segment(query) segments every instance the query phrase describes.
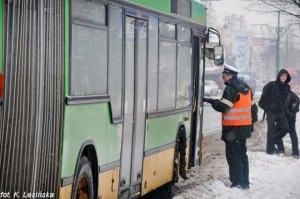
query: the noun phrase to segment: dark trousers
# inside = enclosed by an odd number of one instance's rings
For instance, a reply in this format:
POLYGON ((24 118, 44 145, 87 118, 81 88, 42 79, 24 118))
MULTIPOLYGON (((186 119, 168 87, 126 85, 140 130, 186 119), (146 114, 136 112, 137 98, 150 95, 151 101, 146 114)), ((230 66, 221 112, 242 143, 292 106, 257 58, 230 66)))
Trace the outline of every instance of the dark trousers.
POLYGON ((278 113, 268 112, 267 115, 267 141, 266 152, 269 154, 273 154, 275 149, 274 147, 275 143, 277 145, 279 150, 284 151, 285 151, 284 146, 282 139, 289 131, 289 124, 286 115, 283 113, 278 113))
POLYGON ((229 170, 230 180, 233 184, 240 185, 244 187, 250 186, 249 185, 249 165, 248 160, 246 143, 246 139, 237 139, 239 140, 234 140, 229 142, 225 140, 226 150, 226 158, 229 166, 229 170))
POLYGON ((296 120, 296 115, 292 116, 294 117, 288 118, 288 121, 290 129, 289 133, 290 135, 292 146, 292 154, 295 155, 299 155, 298 142, 298 136, 297 136, 295 124, 296 120))

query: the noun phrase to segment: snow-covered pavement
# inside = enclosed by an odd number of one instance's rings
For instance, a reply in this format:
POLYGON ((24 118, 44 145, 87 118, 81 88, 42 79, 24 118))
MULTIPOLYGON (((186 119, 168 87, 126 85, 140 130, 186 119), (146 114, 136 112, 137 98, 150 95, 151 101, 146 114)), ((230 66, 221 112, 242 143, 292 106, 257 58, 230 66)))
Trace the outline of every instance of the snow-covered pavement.
MULTIPOLYGON (((173 199, 255 199, 259 198, 266 199, 300 199, 300 161, 299 157, 291 156, 291 143, 289 134, 284 138, 284 142, 286 150, 286 154, 269 155, 265 153, 266 143, 266 121, 262 123, 259 120, 255 125, 255 131, 252 133, 252 137, 247 141, 250 173, 250 190, 244 190, 236 188, 230 188, 231 182, 230 184, 229 178, 228 167, 225 156, 225 146, 222 140, 220 139, 221 133, 211 135, 204 137, 205 141, 203 161, 201 166, 189 170, 188 174, 189 180, 184 181, 184 180, 180 178, 178 183, 176 183, 175 196, 173 199)), ((300 137, 299 112, 298 115, 298 123, 296 123, 296 127, 299 139, 300 137)))

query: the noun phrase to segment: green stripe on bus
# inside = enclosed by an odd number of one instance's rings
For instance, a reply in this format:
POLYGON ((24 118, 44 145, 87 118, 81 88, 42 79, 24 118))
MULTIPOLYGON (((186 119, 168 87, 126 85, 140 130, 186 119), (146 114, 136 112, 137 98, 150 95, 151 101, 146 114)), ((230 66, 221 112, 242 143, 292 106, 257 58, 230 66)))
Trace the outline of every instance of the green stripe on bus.
POLYGON ((192 20, 198 22, 203 25, 205 25, 206 21, 206 16, 205 18, 206 13, 205 9, 205 5, 200 4, 198 1, 194 0, 192 0, 192 7, 191 11, 192 9, 191 18, 192 20))
POLYGON ((169 13, 171 13, 171 0, 150 0, 152 1, 146 0, 129 0, 132 2, 142 5, 146 7, 152 8, 156 10, 158 10, 162 12, 169 13))
MULTIPOLYGON (((178 132, 179 123, 182 122, 184 117, 191 117, 191 113, 188 111, 172 115, 154 118, 148 119, 148 126, 145 141, 145 151, 153 149, 173 142, 175 143, 177 134, 178 132)), ((186 132, 186 136, 189 137, 190 135, 190 122, 185 122, 186 132)))
POLYGON ((87 141, 93 141, 95 144, 97 154, 98 164, 101 165, 107 164, 116 161, 120 159, 120 152, 121 148, 120 141, 122 134, 120 126, 122 124, 111 124, 110 117, 108 117, 110 114, 110 108, 108 103, 100 103, 96 104, 70 105, 65 107, 64 126, 64 132, 62 161, 62 165, 61 178, 73 175, 75 170, 76 164, 82 144, 87 141))

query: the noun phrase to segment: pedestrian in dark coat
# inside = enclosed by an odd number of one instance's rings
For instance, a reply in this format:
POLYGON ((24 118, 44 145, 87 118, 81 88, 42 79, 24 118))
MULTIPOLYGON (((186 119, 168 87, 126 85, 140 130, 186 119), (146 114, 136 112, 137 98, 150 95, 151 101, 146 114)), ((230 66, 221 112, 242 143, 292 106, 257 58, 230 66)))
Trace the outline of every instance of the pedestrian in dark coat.
POLYGON ((253 101, 253 93, 251 89, 251 98, 252 102, 251 111, 252 119, 251 132, 255 131, 254 130, 254 123, 257 122, 258 118, 258 108, 257 104, 253 101))
POLYGON ((237 78, 238 71, 233 67, 225 64, 222 78, 226 86, 221 99, 216 99, 204 98, 203 102, 209 102, 215 110, 222 113, 222 135, 221 139, 225 142, 226 157, 229 167, 230 180, 232 183, 231 187, 237 187, 245 189, 249 189, 249 167, 246 143, 246 139, 251 137, 252 116, 251 115, 251 89, 245 82, 237 78))
POLYGON ((258 104, 267 114, 267 139, 266 154, 272 154, 276 152, 284 153, 285 151, 284 145, 282 139, 289 131, 289 126, 287 118, 285 114, 287 97, 290 91, 290 86, 288 83, 290 82, 291 78, 287 70, 281 69, 278 73, 276 81, 272 81, 265 85, 260 99, 258 104))
POLYGON ((297 137, 295 122, 296 124, 296 115, 299 110, 299 97, 293 92, 291 90, 287 98, 287 106, 286 115, 287 117, 290 130, 289 133, 292 145, 292 155, 299 156, 298 141, 298 135, 297 137))

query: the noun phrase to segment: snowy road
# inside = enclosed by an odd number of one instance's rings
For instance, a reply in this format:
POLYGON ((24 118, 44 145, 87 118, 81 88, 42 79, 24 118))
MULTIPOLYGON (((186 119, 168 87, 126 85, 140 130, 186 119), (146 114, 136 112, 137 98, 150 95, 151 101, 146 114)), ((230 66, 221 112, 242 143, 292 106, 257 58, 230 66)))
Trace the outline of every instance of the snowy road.
MULTIPOLYGON (((188 173, 189 180, 185 181, 181 179, 176 184, 176 195, 172 199, 255 199, 259 198, 268 199, 300 199, 300 158, 291 156, 291 143, 289 135, 284 138, 284 142, 286 150, 286 154, 268 155, 265 153, 266 141, 266 122, 260 123, 262 112, 260 109, 259 120, 255 125, 255 130, 252 134, 252 137, 247 141, 249 161, 250 171, 250 190, 243 190, 236 188, 229 188, 230 184, 228 171, 228 167, 224 153, 225 149, 224 143, 220 139, 221 134, 219 133, 209 135, 204 137, 204 153, 202 165, 191 170, 188 173)), ((300 136, 300 117, 298 112, 296 127, 299 138, 300 136)))

